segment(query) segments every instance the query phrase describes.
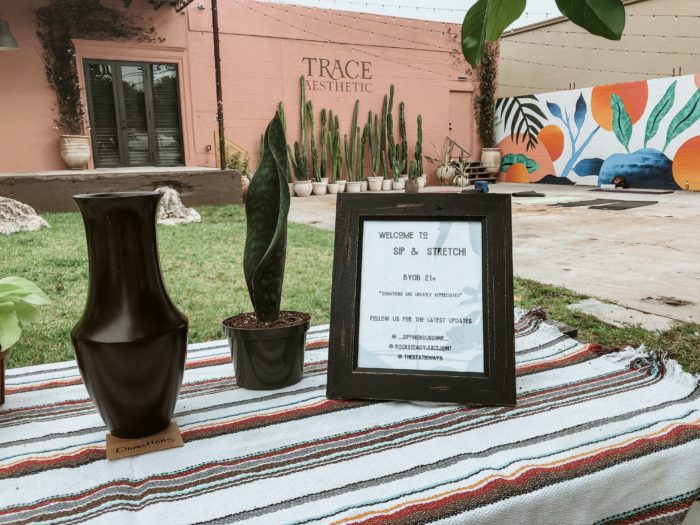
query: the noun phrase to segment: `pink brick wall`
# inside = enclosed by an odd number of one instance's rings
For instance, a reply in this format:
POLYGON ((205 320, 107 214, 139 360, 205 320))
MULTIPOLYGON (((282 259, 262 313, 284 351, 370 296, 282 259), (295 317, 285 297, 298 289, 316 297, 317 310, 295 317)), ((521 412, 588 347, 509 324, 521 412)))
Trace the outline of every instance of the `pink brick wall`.
MULTIPOLYGON (((355 98, 360 98, 360 124, 366 121, 367 111, 380 112, 382 98, 393 82, 396 89, 394 109, 398 128, 398 102, 406 102, 408 138, 411 152, 415 141, 415 115, 423 114, 424 153, 433 153, 431 142, 442 143, 450 128, 450 91, 473 91, 473 83, 457 79, 468 75, 467 68, 458 51, 458 26, 249 1, 219 0, 225 113, 227 137, 249 151, 256 160, 259 138, 280 99, 286 106, 289 141, 299 139, 299 77, 313 65, 308 87, 328 87, 327 81, 351 82, 352 92, 306 90, 318 113, 324 107, 340 115, 342 132, 347 132, 355 98), (366 78, 342 79, 338 68, 333 69, 336 59, 349 75, 366 78), (320 59, 328 60, 328 67, 320 71, 320 59)), ((202 0, 205 10, 197 10, 195 1, 185 14, 177 14, 169 7, 154 12, 144 0, 134 0, 129 12, 144 18, 165 41, 157 44, 76 41, 77 57, 134 60, 172 60, 181 65, 181 97, 186 158, 187 165, 212 166, 216 164, 213 152, 216 110, 210 0, 202 0)), ((63 168, 58 152, 58 131, 53 128, 55 97, 45 79, 40 45, 36 38, 34 9, 48 0, 3 1, 0 7, 21 47, 18 51, 0 53, 0 171, 33 171, 63 168)), ((459 108, 460 117, 469 120, 468 136, 462 138, 478 159, 478 139, 473 132, 472 107, 459 108)), ((113 6, 124 5, 115 0, 113 6)))

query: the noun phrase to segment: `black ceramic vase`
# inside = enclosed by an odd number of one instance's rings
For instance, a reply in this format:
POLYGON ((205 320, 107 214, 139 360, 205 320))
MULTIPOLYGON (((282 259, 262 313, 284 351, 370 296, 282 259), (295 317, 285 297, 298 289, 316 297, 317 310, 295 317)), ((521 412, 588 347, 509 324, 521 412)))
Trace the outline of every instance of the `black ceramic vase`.
POLYGON ((102 418, 113 435, 123 438, 138 438, 156 433, 167 427, 173 414, 183 376, 186 356, 188 320, 174 305, 166 292, 160 269, 156 237, 156 214, 161 194, 156 192, 130 192, 74 195, 83 218, 87 239, 89 266, 89 283, 87 301, 83 315, 71 333, 78 365, 86 387, 102 418))

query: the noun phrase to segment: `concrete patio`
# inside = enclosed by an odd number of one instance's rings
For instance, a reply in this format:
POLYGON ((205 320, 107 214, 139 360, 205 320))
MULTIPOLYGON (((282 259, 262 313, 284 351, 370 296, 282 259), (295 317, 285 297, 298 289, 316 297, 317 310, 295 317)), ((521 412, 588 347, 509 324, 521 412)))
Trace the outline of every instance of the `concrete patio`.
MULTIPOLYGON (((591 192, 592 187, 502 183, 491 186, 491 191, 501 193, 535 190, 545 194, 545 198, 513 198, 513 226, 514 268, 516 275, 550 284, 560 285, 580 293, 601 298, 635 310, 685 322, 700 322, 700 193, 680 192, 658 195, 591 192), (611 199, 659 202, 653 205, 620 211, 597 210, 586 207, 556 207, 552 203, 588 200, 611 199)), ((335 195, 305 198, 292 198, 290 221, 332 230, 335 222, 335 195)), ((456 188, 433 187, 429 191, 460 191, 456 188)))

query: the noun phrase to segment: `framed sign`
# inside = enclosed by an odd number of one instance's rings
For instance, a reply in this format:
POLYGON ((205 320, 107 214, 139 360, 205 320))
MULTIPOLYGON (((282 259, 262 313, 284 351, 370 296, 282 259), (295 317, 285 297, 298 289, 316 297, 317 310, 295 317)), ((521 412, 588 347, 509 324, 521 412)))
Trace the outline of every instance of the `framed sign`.
POLYGON ((511 208, 509 195, 489 194, 338 194, 327 388, 327 397, 448 402, 482 405, 515 405, 515 346, 514 339, 511 208))

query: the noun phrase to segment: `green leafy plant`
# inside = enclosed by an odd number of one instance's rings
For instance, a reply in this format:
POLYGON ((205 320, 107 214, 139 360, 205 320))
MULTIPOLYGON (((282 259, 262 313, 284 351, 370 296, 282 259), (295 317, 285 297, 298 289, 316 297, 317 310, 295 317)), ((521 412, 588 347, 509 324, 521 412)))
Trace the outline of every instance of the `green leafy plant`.
POLYGON ((285 176, 288 150, 284 130, 279 111, 267 127, 264 137, 263 155, 249 186, 245 205, 247 231, 243 262, 245 279, 256 316, 259 322, 275 322, 279 316, 286 256, 287 220, 290 203, 290 197, 285 176))
POLYGON ((236 170, 243 176, 247 176, 249 171, 249 157, 246 153, 230 148, 227 144, 226 153, 226 168, 236 170))
POLYGON ((43 49, 43 57, 47 81, 56 94, 58 116, 55 120, 56 127, 64 133, 77 135, 82 134, 85 115, 82 103, 74 48, 72 43, 73 39, 103 40, 131 40, 152 42, 158 40, 152 27, 147 29, 142 27, 139 19, 133 19, 123 12, 103 5, 99 0, 51 0, 48 4, 35 10, 37 22, 37 36, 43 49))
POLYGON ((495 97, 497 68, 497 48, 496 44, 490 42, 485 44, 484 51, 477 70, 477 77, 479 84, 479 93, 474 99, 475 120, 476 120, 479 134, 483 147, 488 148, 492 148, 496 146, 495 137, 495 126, 496 120, 495 115, 496 101, 495 97))
POLYGON ((23 328, 37 321, 39 317, 38 307, 50 304, 50 299, 37 285, 30 281, 19 277, 7 277, 0 280, 0 351, 5 351, 9 349, 21 338, 23 328))
MULTIPOLYGON (((463 54, 470 65, 475 66, 480 62, 486 43, 497 41, 505 29, 522 15, 528 0, 477 0, 467 12, 464 18, 461 31, 461 45, 463 54)), ((573 22, 593 34, 614 40, 621 38, 625 25, 625 12, 622 0, 555 0, 561 13, 573 22)))

